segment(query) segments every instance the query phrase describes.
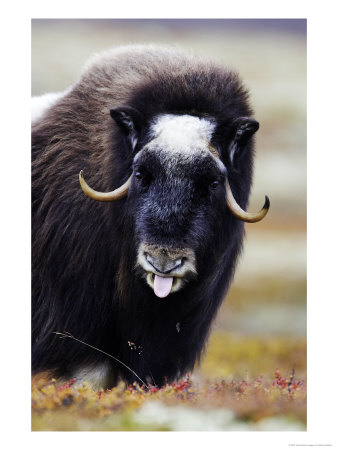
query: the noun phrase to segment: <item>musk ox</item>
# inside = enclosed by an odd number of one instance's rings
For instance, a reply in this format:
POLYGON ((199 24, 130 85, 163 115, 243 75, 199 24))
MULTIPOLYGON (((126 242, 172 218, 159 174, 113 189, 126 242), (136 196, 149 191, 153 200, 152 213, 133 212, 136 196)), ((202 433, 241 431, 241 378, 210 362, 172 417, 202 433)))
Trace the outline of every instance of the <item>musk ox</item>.
POLYGON ((258 214, 246 213, 253 172, 253 136, 259 126, 248 103, 248 93, 237 74, 218 64, 177 50, 150 45, 124 47, 102 53, 91 60, 76 83, 63 94, 48 96, 46 108, 40 108, 32 123, 32 372, 46 371, 60 379, 72 377, 92 382, 94 386, 111 387, 119 380, 130 382, 142 380, 160 386, 192 370, 201 355, 214 317, 229 288, 243 241, 244 221, 253 222, 263 219, 269 207, 268 198, 258 214), (73 339, 62 339, 54 333, 64 331, 93 347, 88 347, 73 339))

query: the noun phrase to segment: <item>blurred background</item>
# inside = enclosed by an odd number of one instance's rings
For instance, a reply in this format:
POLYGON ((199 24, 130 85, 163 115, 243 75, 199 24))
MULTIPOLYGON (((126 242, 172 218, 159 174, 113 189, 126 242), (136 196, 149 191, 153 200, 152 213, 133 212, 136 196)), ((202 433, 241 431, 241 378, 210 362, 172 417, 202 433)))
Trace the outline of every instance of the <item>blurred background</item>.
POLYGON ((271 207, 266 219, 259 223, 246 225, 247 234, 243 253, 231 290, 218 315, 200 371, 201 376, 254 377, 263 372, 273 373, 277 367, 289 372, 295 366, 297 376, 305 376, 306 364, 306 20, 255 20, 192 19, 130 20, 40 20, 32 20, 32 95, 61 91, 76 81, 86 60, 94 53, 113 46, 135 43, 159 43, 175 45, 212 57, 237 70, 251 92, 251 101, 261 128, 257 134, 255 176, 249 210, 256 211, 262 206, 265 193, 270 197, 271 207))

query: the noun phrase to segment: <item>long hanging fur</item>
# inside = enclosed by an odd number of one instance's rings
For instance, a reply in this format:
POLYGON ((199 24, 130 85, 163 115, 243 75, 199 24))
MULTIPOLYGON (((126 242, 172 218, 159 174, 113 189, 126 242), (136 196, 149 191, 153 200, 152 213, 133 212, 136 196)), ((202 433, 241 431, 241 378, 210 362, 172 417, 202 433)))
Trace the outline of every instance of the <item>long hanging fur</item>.
POLYGON ((247 206, 252 177, 253 143, 249 140, 233 165, 228 150, 233 134, 231 124, 234 118, 252 115, 248 102, 248 94, 236 74, 219 65, 173 49, 154 46, 131 46, 116 49, 96 56, 85 69, 77 83, 55 102, 32 126, 32 373, 47 370, 57 377, 67 378, 84 369, 104 368, 104 387, 112 386, 117 380, 138 381, 133 374, 116 361, 71 339, 61 339, 52 332, 66 332, 114 356, 130 367, 144 380, 160 385, 192 370, 205 345, 212 321, 230 285, 242 243, 244 231, 243 224, 226 211, 220 213, 223 231, 213 237, 213 245, 207 249, 208 263, 205 256, 199 263, 201 275, 186 288, 164 301, 149 300, 149 287, 137 275, 135 268, 136 249, 134 239, 134 224, 131 218, 132 202, 127 198, 111 203, 96 202, 85 197, 79 186, 78 174, 83 168, 87 181, 98 190, 108 192, 123 184, 131 174, 133 155, 117 124, 110 117, 110 109, 122 106, 129 106, 139 111, 145 124, 161 113, 184 114, 215 118, 217 123, 214 139, 228 173, 234 195, 243 209, 247 206))

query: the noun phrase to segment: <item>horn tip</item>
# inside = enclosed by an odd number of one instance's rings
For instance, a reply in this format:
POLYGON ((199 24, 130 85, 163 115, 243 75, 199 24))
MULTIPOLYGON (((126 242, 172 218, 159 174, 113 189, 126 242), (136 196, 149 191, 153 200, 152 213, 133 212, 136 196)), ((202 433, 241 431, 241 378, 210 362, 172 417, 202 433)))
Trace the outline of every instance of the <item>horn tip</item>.
POLYGON ((270 201, 268 196, 266 194, 265 196, 265 202, 263 206, 263 210, 264 209, 268 210, 270 207, 270 201))
POLYGON ((80 170, 79 175, 79 181, 82 187, 83 183, 86 183, 84 177, 84 171, 82 170, 80 170))

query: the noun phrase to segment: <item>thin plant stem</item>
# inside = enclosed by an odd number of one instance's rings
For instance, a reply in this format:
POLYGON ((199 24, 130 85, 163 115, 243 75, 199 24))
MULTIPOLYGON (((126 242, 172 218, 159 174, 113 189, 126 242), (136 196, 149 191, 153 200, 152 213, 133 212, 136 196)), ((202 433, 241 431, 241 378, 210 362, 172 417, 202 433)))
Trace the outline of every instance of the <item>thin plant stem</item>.
POLYGON ((117 358, 107 353, 102 350, 91 345, 77 338, 76 338, 68 332, 60 333, 62 332, 53 332, 54 334, 58 335, 62 338, 70 338, 80 343, 98 351, 113 359, 118 362, 126 368, 138 378, 145 387, 147 387, 147 385, 131 368, 117 358))

